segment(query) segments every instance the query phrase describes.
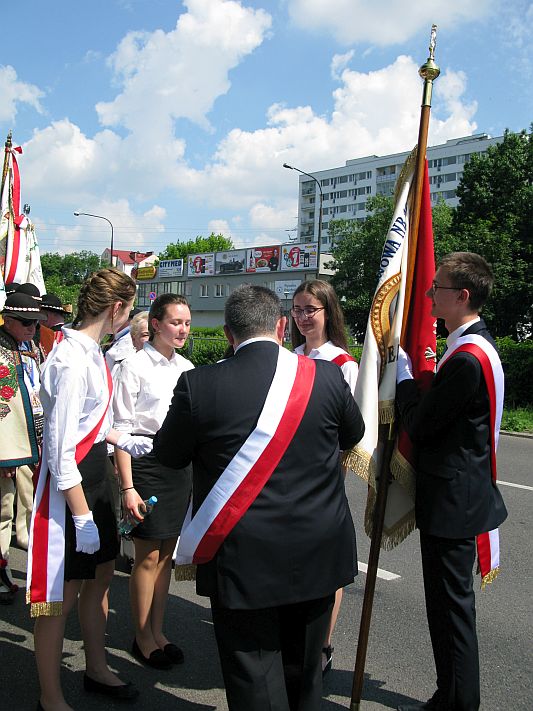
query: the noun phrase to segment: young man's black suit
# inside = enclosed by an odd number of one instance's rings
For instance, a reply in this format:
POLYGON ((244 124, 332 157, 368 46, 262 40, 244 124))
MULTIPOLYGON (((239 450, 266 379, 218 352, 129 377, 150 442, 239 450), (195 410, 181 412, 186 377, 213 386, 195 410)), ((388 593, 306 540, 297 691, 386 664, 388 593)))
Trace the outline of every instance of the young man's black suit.
MULTIPOLYGON (((460 711, 473 711, 479 707, 479 670, 472 571, 476 555, 475 535, 497 528, 508 515, 501 494, 492 479, 490 460, 490 414, 488 393, 479 361, 467 352, 452 354, 436 375, 429 391, 421 396, 414 380, 405 380, 398 384, 396 401, 404 424, 416 446, 416 519, 420 534, 427 613, 437 672, 437 684, 444 707, 460 711)), ((467 328, 462 335, 478 334, 494 344, 482 319, 467 328)))
MULTIPOLYGON (((290 445, 262 491, 228 536, 212 561, 197 567, 197 593, 211 597, 215 627, 230 708, 247 710, 272 708, 287 709, 287 691, 291 709, 314 711, 321 682, 320 654, 335 590, 353 581, 357 571, 355 533, 345 493, 339 461, 339 449, 351 448, 365 433, 362 418, 338 366, 317 359, 314 385, 306 411, 290 445), (284 673, 288 683, 285 692, 284 673)), ((233 357, 215 365, 189 371, 180 377, 169 412, 156 440, 155 454, 163 463, 179 468, 193 461, 193 514, 253 429, 264 404, 275 371, 279 346, 268 339, 245 344, 233 357)))

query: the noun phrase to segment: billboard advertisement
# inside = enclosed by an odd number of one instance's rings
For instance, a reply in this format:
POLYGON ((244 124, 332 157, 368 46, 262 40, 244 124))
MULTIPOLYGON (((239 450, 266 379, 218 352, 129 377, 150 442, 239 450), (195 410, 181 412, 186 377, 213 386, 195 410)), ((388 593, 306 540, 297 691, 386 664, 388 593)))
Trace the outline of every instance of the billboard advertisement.
POLYGON ((317 243, 306 243, 304 244, 292 244, 282 245, 281 266, 281 271, 286 271, 306 269, 317 269, 317 243))
POLYGON ((233 250, 231 251, 218 252, 215 256, 215 274, 234 274, 246 272, 246 250, 233 250))
POLYGON ((158 271, 159 277, 179 277, 183 276, 184 266, 184 260, 180 258, 181 259, 165 260, 160 260, 158 267, 158 271))
POLYGON ((215 253, 206 253, 204 254, 192 254, 188 255, 188 276, 192 277, 211 276, 215 273, 215 253))
POLYGON ((279 270, 280 252, 281 246, 277 245, 270 246, 256 247, 247 250, 246 255, 246 270, 248 273, 259 272, 270 272, 279 270))

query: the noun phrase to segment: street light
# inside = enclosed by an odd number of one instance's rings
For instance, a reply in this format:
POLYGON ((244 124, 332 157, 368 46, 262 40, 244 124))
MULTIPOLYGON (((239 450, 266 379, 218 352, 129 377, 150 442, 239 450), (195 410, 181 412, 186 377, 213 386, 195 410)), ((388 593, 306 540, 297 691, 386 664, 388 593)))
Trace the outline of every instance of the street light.
POLYGON ((82 216, 89 216, 95 218, 102 219, 108 222, 111 228, 111 240, 110 244, 111 258, 111 266, 113 266, 113 253, 114 235, 114 231, 112 222, 106 217, 89 213, 76 211, 72 214, 77 217, 82 216))
POLYGON ((321 185, 319 180, 313 175, 299 169, 284 162, 283 167, 287 169, 294 170, 310 178, 315 182, 318 187, 319 191, 319 213, 318 236, 317 261, 317 275, 319 274, 320 268, 321 235, 323 212, 323 194, 321 185))

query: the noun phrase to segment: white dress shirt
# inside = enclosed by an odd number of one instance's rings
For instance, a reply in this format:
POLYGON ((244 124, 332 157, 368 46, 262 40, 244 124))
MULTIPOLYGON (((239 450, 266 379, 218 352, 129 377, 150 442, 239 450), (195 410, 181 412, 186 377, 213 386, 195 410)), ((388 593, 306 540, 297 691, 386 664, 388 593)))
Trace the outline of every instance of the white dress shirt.
MULTIPOLYGON (((307 357, 314 359, 321 359, 331 361, 340 355, 348 353, 343 349, 334 345, 330 340, 317 348, 311 350, 307 357)), ((340 366, 344 378, 348 384, 354 396, 358 373, 358 364, 354 361, 348 361, 340 366)), ((297 355, 305 355, 305 343, 293 349, 297 355)))
POLYGON ((478 316, 473 318, 469 321, 463 324, 449 334, 446 340, 448 350, 458 338, 462 336, 465 331, 472 325, 480 321, 480 317, 478 316))
POLYGON ((191 362, 175 352, 169 360, 161 354, 149 342, 144 344, 143 349, 133 354, 123 361, 115 379, 115 388, 113 400, 114 427, 118 430, 139 435, 153 435, 160 429, 169 408, 175 386, 182 372, 195 368, 191 362))
MULTIPOLYGON (((75 461, 75 452, 79 437, 79 426, 96 408, 101 409, 102 402, 107 403, 109 399, 109 392, 106 366, 102 352, 98 344, 90 337, 78 331, 68 328, 63 328, 64 338, 52 351, 45 362, 41 377, 40 399, 45 413, 43 438, 45 442, 48 467, 59 490, 64 490, 82 482, 82 478, 75 461)), ((109 407, 97 435, 94 443, 103 441, 111 426, 109 407)))

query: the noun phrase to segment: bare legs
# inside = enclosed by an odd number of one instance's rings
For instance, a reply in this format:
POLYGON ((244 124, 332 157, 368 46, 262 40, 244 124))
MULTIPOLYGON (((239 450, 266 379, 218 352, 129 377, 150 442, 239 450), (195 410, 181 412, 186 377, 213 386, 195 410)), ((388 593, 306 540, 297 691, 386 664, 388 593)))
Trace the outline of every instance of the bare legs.
POLYGON ((142 653, 147 657, 158 648, 163 650, 168 641, 163 632, 163 625, 171 572, 172 556, 176 543, 177 538, 162 540, 147 540, 135 538, 135 563, 130 578, 130 600, 137 643, 142 653))
MULTIPOLYGON (((335 595, 335 599, 325 641, 323 646, 327 647, 331 646, 332 635, 335 628, 336 623, 342 601, 343 593, 343 588, 341 588, 336 591, 335 595)), ((324 668, 327 661, 326 656, 323 651, 322 656, 322 664, 324 668)))
POLYGON ((41 703, 45 711, 72 711, 64 698, 60 681, 60 670, 66 620, 77 599, 79 617, 84 643, 87 675, 97 681, 110 685, 120 685, 124 683, 107 667, 105 648, 105 633, 108 609, 108 592, 114 569, 114 560, 97 566, 95 580, 73 581, 65 582, 64 591, 63 612, 61 616, 51 617, 38 617, 35 622, 34 635, 35 652, 41 691, 41 703))

